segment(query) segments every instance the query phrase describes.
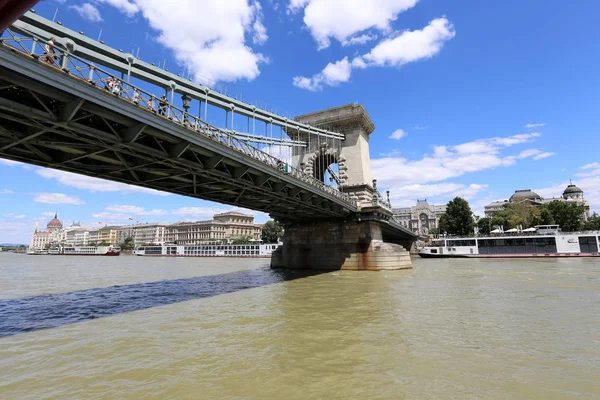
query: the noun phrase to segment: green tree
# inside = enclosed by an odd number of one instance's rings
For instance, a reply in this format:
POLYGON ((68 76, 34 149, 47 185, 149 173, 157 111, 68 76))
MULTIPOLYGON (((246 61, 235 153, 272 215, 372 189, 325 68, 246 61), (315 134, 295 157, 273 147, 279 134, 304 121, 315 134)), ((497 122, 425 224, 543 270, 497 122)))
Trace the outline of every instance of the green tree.
POLYGON ((436 237, 438 237, 440 233, 440 232, 439 228, 431 228, 429 231, 429 236, 436 237))
POLYGON ((551 211, 546 207, 542 207, 540 211, 539 225, 550 225, 555 223, 554 218, 551 211))
POLYGON ((600 231, 600 215, 594 212, 592 215, 584 225, 584 230, 596 231, 600 231))
POLYGON ((248 244, 252 243, 251 237, 245 236, 247 237, 242 237, 234 238, 231 242, 231 244, 236 245, 241 245, 248 244))
POLYGON ((98 246, 110 246, 110 244, 105 241, 100 241, 102 242, 98 243, 98 246))
POLYGON ((262 230, 261 235, 261 240, 265 243, 276 243, 282 239, 283 235, 283 226, 279 223, 272 220, 268 220, 265 224, 262 230))
POLYGON ((553 201, 542 206, 542 214, 544 214, 543 210, 546 209, 548 213, 552 216, 553 223, 559 225, 563 231, 577 231, 581 229, 583 225, 583 217, 585 210, 584 206, 579 205, 562 201, 553 201))
POLYGON ((447 234, 448 232, 448 219, 446 215, 444 214, 443 213, 440 217, 438 224, 438 227, 440 234, 447 234))
POLYGON ((479 231, 480 234, 490 234, 491 218, 485 217, 484 218, 480 218, 477 222, 477 227, 479 231))
POLYGON ((132 237, 127 237, 124 241, 124 242, 120 244, 120 248, 123 250, 132 250, 134 247, 134 241, 132 237))
POLYGON ((493 213, 491 220, 492 228, 494 229, 497 227, 504 227, 508 228, 508 214, 505 209, 501 211, 497 211, 493 213))
POLYGON ((473 214, 467 201, 460 197, 456 197, 448 203, 446 208, 447 230, 448 234, 465 236, 470 234, 473 232, 474 222, 473 214))

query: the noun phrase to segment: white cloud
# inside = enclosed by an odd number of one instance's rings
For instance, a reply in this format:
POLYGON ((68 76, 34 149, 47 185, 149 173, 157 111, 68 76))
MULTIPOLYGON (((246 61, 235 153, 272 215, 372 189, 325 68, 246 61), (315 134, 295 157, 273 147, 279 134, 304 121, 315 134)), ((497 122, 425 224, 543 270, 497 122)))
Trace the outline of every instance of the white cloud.
POLYGON ((28 244, 30 241, 31 235, 33 231, 33 226, 25 222, 11 221, 0 221, 0 243, 5 243, 28 244))
POLYGON ((415 6, 418 0, 371 0, 367 2, 363 0, 290 0, 288 8, 293 14, 304 7, 304 16, 303 21, 317 42, 319 50, 330 46, 330 39, 334 38, 343 43, 356 34, 366 30, 374 28, 385 32, 390 30, 390 22, 395 20, 399 14, 415 6))
POLYGON ((191 217, 196 218, 211 219, 214 214, 225 212, 225 210, 216 208, 200 207, 182 207, 172 212, 172 214, 178 215, 184 217, 191 217))
POLYGON ((55 214, 55 212, 43 212, 41 215, 45 217, 51 217, 53 218, 55 214))
POLYGON ((15 193, 11 190, 5 189, 4 190, 0 190, 0 195, 8 195, 13 194, 15 193))
POLYGON ((385 40, 381 42, 367 54, 363 57, 368 64, 380 66, 393 66, 398 67, 406 64, 412 62, 433 57, 441 50, 445 41, 452 39, 456 35, 453 25, 444 17, 431 21, 428 26, 421 30, 411 31, 406 31, 394 38, 385 40))
POLYGON ((120 11, 130 17, 134 16, 141 10, 135 2, 126 0, 92 0, 96 3, 105 3, 117 8, 120 11))
POLYGON ((86 189, 92 192, 103 192, 144 193, 162 196, 166 196, 170 194, 150 189, 124 184, 86 176, 63 171, 41 168, 35 171, 39 175, 45 178, 58 180, 57 181, 62 184, 80 189, 86 189))
POLYGON ((110 205, 105 208, 106 211, 114 212, 119 213, 124 213, 136 215, 167 215, 168 211, 157 209, 147 210, 141 207, 129 205, 110 205))
MULTIPOLYGON (((580 179, 574 180, 572 182, 584 191, 584 197, 589 202, 591 211, 600 212, 600 167, 580 179)), ((566 181, 551 187, 535 189, 534 191, 545 198, 557 197, 561 197, 564 190, 570 182, 566 181)), ((582 167, 579 169, 589 169, 590 165, 594 168, 594 164, 589 164, 582 167)))
POLYGON ((264 17, 262 13, 261 6, 259 2, 255 0, 252 5, 253 9, 253 12, 255 16, 255 20, 252 26, 253 34, 253 43, 259 45, 263 45, 268 39, 267 31, 262 21, 264 17))
POLYGON ((575 174, 576 176, 581 177, 583 178, 588 177, 600 176, 600 163, 598 162, 593 162, 595 163, 590 163, 585 165, 580 168, 582 170, 586 172, 580 172, 575 174))
POLYGON ((92 215, 92 217, 103 222, 128 222, 133 220, 135 219, 131 217, 123 214, 107 212, 99 212, 101 213, 96 213, 92 215))
POLYGON ((358 45, 362 45, 370 41, 376 40, 379 36, 372 34, 364 34, 359 36, 353 37, 349 39, 342 42, 342 46, 346 47, 349 46, 358 45))
POLYGON ((406 136, 406 132, 402 129, 397 129, 388 137, 391 139, 398 140, 406 136))
POLYGON ((171 0, 167 2, 163 0, 105 0, 106 4, 111 4, 131 17, 137 8, 152 28, 158 31, 157 41, 174 52, 176 60, 194 73, 197 80, 213 85, 218 81, 235 81, 240 79, 253 80, 260 74, 259 65, 268 61, 267 57, 255 52, 246 44, 247 36, 256 44, 263 44, 268 38, 262 19, 261 7, 258 1, 238 0, 205 0, 200 3, 195 0, 171 0))
POLYGON ((22 165, 24 164, 16 161, 15 161, 4 159, 0 159, 0 165, 13 166, 22 165))
POLYGON ((293 77, 293 84, 298 87, 312 91, 322 90, 323 85, 335 86, 341 82, 347 82, 351 76, 352 68, 362 69, 375 66, 382 67, 398 67, 413 62, 430 58, 438 54, 446 41, 452 39, 455 35, 454 26, 444 17, 432 21, 423 30, 406 31, 395 37, 381 41, 365 55, 356 57, 349 63, 347 57, 334 63, 330 63, 320 72, 310 78, 299 76, 293 77), (331 70, 338 72, 335 79, 331 79, 331 70))
POLYGON ((523 151, 516 157, 520 159, 521 159, 533 157, 538 155, 542 152, 540 150, 536 149, 528 149, 523 151))
POLYGON ((4 215, 4 218, 19 219, 23 219, 27 217, 25 214, 20 214, 16 215, 12 213, 9 213, 4 215))
POLYGON ((294 77, 293 82, 294 86, 312 91, 316 91, 322 89, 323 84, 331 86, 335 86, 342 82, 348 81, 350 77, 352 67, 346 56, 345 58, 334 63, 328 63, 326 67, 318 74, 311 78, 299 77, 294 77))
POLYGON ((69 7, 75 11, 83 18, 91 22, 97 23, 103 21, 103 19, 97 7, 90 3, 84 3, 80 5, 73 5, 69 7))
POLYGON ((556 154, 557 153, 551 152, 543 152, 533 157, 533 160, 539 160, 547 158, 556 154))
POLYGON ((525 128, 526 127, 528 129, 543 127, 547 124, 544 123, 533 123, 529 124, 526 124, 525 128))
POLYGON ((438 182, 472 172, 499 167, 514 165, 518 157, 514 155, 502 155, 501 151, 506 148, 515 145, 532 141, 540 135, 536 133, 497 137, 472 141, 452 146, 434 146, 432 154, 426 154, 421 160, 411 160, 401 157, 386 157, 372 160, 373 175, 377 177, 382 187, 400 188, 409 185, 418 184, 422 185, 432 182, 438 182))
POLYGON ((600 168, 600 163, 598 162, 593 162, 595 163, 590 163, 585 165, 580 168, 582 169, 595 169, 600 168))
POLYGON ((432 204, 444 204, 455 197, 459 196, 469 200, 481 192, 487 190, 488 185, 482 184, 475 184, 467 185, 449 182, 437 184, 414 184, 390 188, 390 196, 394 207, 398 207, 414 205, 416 199, 427 199, 432 204))
POLYGON ((62 204, 77 205, 86 204, 82 200, 76 197, 60 193, 38 193, 34 199, 34 201, 38 203, 51 204, 62 204))

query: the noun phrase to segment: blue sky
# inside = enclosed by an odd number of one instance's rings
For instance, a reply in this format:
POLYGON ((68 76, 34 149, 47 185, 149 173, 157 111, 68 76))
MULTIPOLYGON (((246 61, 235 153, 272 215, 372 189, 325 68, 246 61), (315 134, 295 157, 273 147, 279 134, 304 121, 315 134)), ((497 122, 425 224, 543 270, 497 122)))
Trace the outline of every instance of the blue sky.
MULTIPOLYGON (((284 115, 292 116, 352 102, 364 104, 376 126, 370 142, 373 171, 381 189, 391 189, 393 206, 412 205, 418 198, 441 204, 458 195, 468 198, 474 210, 481 212, 485 204, 510 197, 514 190, 532 188, 545 197, 559 196, 570 178, 583 189, 592 209, 600 212, 600 96, 599 52, 600 30, 596 27, 600 3, 592 0, 568 3, 551 0, 466 1, 418 0, 227 0, 90 0, 60 1, 57 17, 64 25, 96 38, 102 28, 102 39, 112 47, 137 50, 144 61, 164 62, 171 71, 186 74, 215 88, 284 115)), ((76 219, 89 226, 138 220, 146 222, 204 219, 232 207, 171 195, 161 195, 113 183, 0 161, 0 242, 27 242, 36 220, 43 224, 55 210, 66 223, 76 219)), ((53 3, 43 1, 35 7, 39 14, 53 18, 53 3)), ((258 222, 268 217, 257 213, 258 222)))

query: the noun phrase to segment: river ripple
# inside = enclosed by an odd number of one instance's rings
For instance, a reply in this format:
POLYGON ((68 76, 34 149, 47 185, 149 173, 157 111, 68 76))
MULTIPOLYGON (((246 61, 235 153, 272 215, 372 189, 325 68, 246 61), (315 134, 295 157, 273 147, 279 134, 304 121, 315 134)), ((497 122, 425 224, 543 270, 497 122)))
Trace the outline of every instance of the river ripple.
POLYGON ((370 273, 338 272, 309 275, 268 270, 266 260, 109 258, 33 257, 0 253, 0 376, 0 399, 336 399, 600 399, 600 262, 596 260, 414 260, 414 271, 370 273))

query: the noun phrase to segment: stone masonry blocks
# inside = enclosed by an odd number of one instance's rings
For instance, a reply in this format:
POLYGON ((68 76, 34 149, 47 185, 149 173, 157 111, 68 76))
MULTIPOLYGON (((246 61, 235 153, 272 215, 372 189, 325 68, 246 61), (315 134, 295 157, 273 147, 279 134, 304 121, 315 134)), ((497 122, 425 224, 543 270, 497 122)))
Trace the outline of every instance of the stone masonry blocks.
POLYGON ((412 265, 409 252, 400 245, 383 242, 382 233, 379 223, 371 221, 356 221, 352 221, 301 223, 295 223, 285 227, 285 231, 283 245, 273 254, 270 265, 274 268, 338 270, 388 270, 411 269, 412 265))

